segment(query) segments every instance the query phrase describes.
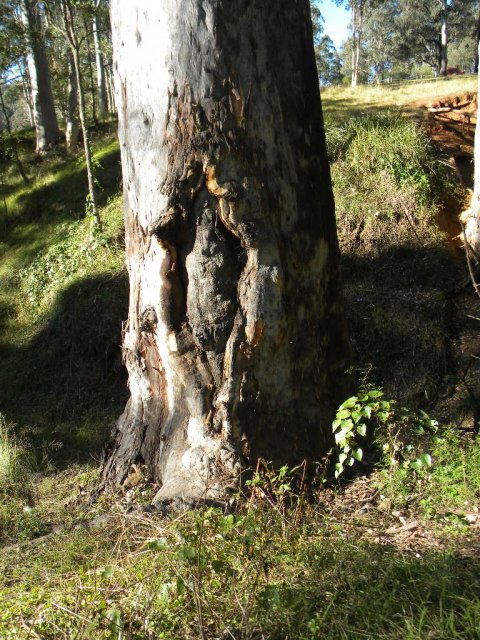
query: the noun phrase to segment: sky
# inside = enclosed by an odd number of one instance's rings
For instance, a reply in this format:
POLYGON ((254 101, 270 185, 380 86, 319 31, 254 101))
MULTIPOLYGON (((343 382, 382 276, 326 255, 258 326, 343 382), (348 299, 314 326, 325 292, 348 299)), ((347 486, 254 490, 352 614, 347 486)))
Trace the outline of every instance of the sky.
POLYGON ((324 31, 332 40, 337 49, 348 36, 348 26, 350 19, 350 12, 343 7, 337 7, 333 0, 322 0, 319 5, 324 21, 324 31))

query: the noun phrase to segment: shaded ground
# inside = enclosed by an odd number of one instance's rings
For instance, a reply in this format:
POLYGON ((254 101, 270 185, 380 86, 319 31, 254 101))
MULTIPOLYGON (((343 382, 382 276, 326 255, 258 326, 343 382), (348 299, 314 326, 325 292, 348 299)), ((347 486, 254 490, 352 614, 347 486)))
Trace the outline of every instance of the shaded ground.
MULTIPOLYGON (((458 195, 445 201, 438 220, 439 225, 446 233, 453 252, 459 260, 465 262, 464 248, 461 239, 461 227, 459 216, 468 207, 473 187, 473 163, 474 139, 477 117, 477 94, 473 92, 465 92, 460 94, 443 94, 430 99, 417 101, 413 106, 421 110, 421 117, 427 132, 435 144, 442 159, 450 166, 459 185, 458 195)), ((442 409, 449 414, 453 412, 460 427, 476 432, 480 425, 480 370, 478 357, 480 353, 480 306, 478 298, 474 293, 470 277, 464 274, 464 280, 457 283, 453 296, 457 311, 458 327, 453 346, 455 357, 454 375, 458 376, 454 394, 443 402, 442 409)))

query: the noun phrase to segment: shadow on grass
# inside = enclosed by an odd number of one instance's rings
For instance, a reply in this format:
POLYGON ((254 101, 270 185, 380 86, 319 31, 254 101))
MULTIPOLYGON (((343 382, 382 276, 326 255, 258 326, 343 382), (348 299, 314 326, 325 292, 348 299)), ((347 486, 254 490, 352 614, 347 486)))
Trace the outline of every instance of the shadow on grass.
MULTIPOLYGON (((56 221, 74 218, 83 217, 85 206, 85 200, 88 190, 86 171, 83 164, 78 164, 75 168, 66 167, 55 180, 49 184, 38 187, 33 187, 21 194, 17 201, 22 209, 22 214, 14 219, 15 224, 24 224, 28 222, 54 217, 56 221)), ((102 157, 96 176, 101 188, 98 191, 98 202, 100 206, 104 205, 110 196, 119 191, 120 169, 119 149, 115 149, 102 157)))
POLYGON ((257 615, 264 629, 272 625, 268 634, 269 638, 302 637, 327 639, 342 638, 374 638, 419 640, 429 638, 446 640, 479 638, 480 602, 478 596, 480 584, 480 560, 426 550, 420 552, 410 551, 407 543, 403 551, 390 544, 376 544, 359 540, 331 543, 320 536, 303 559, 308 569, 301 584, 279 585, 278 595, 272 590, 266 592, 265 609, 257 615), (276 597, 278 623, 272 613, 272 595, 276 597))
POLYGON ((411 243, 379 250, 376 255, 350 253, 343 255, 342 261, 347 317, 353 349, 354 363, 359 368, 372 368, 370 381, 383 384, 387 395, 416 404, 420 402, 424 408, 442 392, 444 379, 452 369, 452 347, 457 321, 452 292, 459 281, 462 266, 445 248, 425 247, 411 243))
POLYGON ((25 348, 3 348, 0 352, 0 411, 23 432, 27 432, 39 446, 55 442, 60 448, 58 457, 67 461, 78 459, 98 451, 112 423, 121 412, 127 397, 126 376, 121 359, 121 324, 127 313, 128 284, 126 274, 115 277, 91 277, 75 283, 59 295, 54 314, 25 348))
MULTIPOLYGON (((77 160, 67 164, 65 159, 54 161, 54 167, 61 167, 50 183, 37 186, 33 184, 26 188, 22 185, 16 185, 20 192, 16 199, 15 210, 6 217, 2 215, 2 225, 6 228, 1 241, 10 246, 31 245, 31 253, 35 254, 50 242, 49 234, 44 232, 47 228, 69 220, 82 218, 85 214, 85 201, 88 190, 85 166, 77 160), (38 230, 27 225, 41 225, 38 230), (23 232, 28 228, 28 233, 23 232)), ((115 148, 100 155, 100 160, 96 172, 96 177, 100 186, 97 195, 99 207, 105 205, 109 198, 120 191, 121 173, 119 150, 115 148)), ((51 163, 47 170, 51 171, 51 163)))

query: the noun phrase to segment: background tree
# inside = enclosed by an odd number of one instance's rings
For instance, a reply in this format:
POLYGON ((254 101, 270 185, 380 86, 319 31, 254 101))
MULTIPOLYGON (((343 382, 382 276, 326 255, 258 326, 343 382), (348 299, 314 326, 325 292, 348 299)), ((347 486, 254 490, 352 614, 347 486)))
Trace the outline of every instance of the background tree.
POLYGON ((359 77, 361 65, 362 42, 364 25, 365 13, 369 4, 370 0, 335 0, 337 6, 346 6, 351 12, 351 40, 350 44, 351 58, 351 83, 352 87, 356 87, 359 81, 359 77))
POLYGON ((69 48, 68 55, 68 77, 66 123, 66 141, 67 149, 71 150, 77 145, 80 131, 78 116, 78 84, 74 58, 69 48))
POLYGON ((49 67, 43 40, 44 34, 40 4, 33 0, 22 0, 21 6, 23 22, 25 27, 25 34, 27 49, 27 59, 32 95, 33 108, 37 139, 37 153, 43 153, 59 141, 60 136, 53 97, 49 67))
POLYGON ((78 102, 80 122, 82 130, 88 182, 90 214, 95 225, 99 227, 100 223, 96 199, 96 189, 89 133, 87 124, 84 92, 82 82, 80 55, 81 39, 78 30, 78 14, 81 9, 81 4, 71 2, 71 0, 60 0, 60 4, 63 20, 63 32, 69 47, 74 66, 78 97, 78 102))
POLYGON ((103 8, 101 0, 95 0, 92 13, 92 28, 94 41, 96 68, 97 86, 98 108, 99 117, 104 119, 108 112, 108 103, 104 60, 101 42, 100 12, 103 8))
POLYGON ((396 53, 395 32, 395 21, 398 14, 398 4, 397 0, 385 0, 382 4, 367 12, 364 27, 364 43, 366 65, 370 69, 374 80, 378 83, 384 80, 386 72, 392 69, 396 53))
POLYGON ((315 53, 318 71, 321 85, 330 85, 341 84, 343 79, 342 64, 341 59, 331 39, 328 35, 322 35, 318 43, 315 47, 315 53))
POLYGON ((124 355, 129 374, 131 398, 117 426, 104 469, 104 482, 118 485, 125 480, 132 464, 143 462, 161 487, 157 499, 221 497, 242 471, 262 456, 277 463, 315 458, 330 447, 332 412, 342 394, 345 346, 338 273, 338 253, 332 192, 326 151, 308 0, 217 1, 173 0, 146 4, 141 0, 113 0, 112 24, 119 95, 119 121, 125 200, 127 258, 130 281, 129 315, 124 337, 124 355))

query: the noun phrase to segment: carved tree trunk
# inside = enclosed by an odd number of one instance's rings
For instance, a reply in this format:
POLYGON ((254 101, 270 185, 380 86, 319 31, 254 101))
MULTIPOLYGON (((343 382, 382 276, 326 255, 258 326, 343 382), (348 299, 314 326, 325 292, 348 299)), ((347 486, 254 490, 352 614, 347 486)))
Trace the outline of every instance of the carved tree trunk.
POLYGON ((79 130, 80 130, 78 116, 78 93, 76 73, 74 60, 69 47, 68 56, 68 75, 67 106, 66 139, 66 145, 69 150, 73 149, 78 144, 79 130))
POLYGON ((332 411, 342 397, 346 346, 338 271, 338 251, 331 184, 325 144, 308 0, 165 0, 153 4, 144 0, 114 0, 111 5, 119 126, 124 182, 127 259, 130 282, 129 316, 124 335, 124 356, 129 375, 131 397, 117 425, 104 467, 104 485, 120 485, 134 463, 144 463, 161 488, 156 501, 179 497, 190 500, 221 497, 238 482, 240 471, 262 457, 277 463, 295 463, 305 458, 316 459, 330 447, 332 411))
POLYGON ((100 41, 99 23, 97 13, 94 13, 93 18, 93 32, 96 67, 97 89, 97 96, 98 114, 101 119, 107 115, 108 106, 105 73, 102 53, 100 41))
POLYGON ((31 84, 32 98, 37 141, 37 153, 43 153, 57 143, 60 138, 51 85, 49 67, 42 38, 41 19, 38 4, 35 0, 22 0, 22 17, 25 27, 28 49, 27 62, 31 84))

